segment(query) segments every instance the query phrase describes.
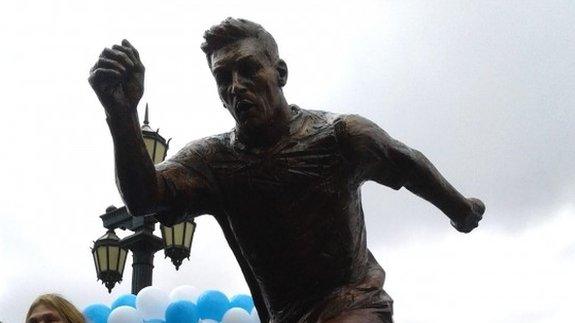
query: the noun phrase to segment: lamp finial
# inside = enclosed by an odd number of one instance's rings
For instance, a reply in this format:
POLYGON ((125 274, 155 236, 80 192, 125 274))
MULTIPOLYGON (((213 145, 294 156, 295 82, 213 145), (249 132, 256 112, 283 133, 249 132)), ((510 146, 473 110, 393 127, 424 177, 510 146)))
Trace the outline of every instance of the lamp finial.
POLYGON ((147 125, 149 124, 149 116, 148 107, 148 103, 146 103, 145 113, 144 124, 147 125))

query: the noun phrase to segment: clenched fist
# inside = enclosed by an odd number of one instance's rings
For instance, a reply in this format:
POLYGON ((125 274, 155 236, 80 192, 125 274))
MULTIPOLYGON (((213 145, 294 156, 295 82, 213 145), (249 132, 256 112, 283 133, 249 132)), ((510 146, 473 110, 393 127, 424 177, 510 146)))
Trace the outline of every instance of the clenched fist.
POLYGON ((115 45, 111 48, 105 48, 102 52, 97 62, 90 70, 89 82, 105 109, 108 116, 113 117, 119 114, 124 114, 135 113, 137 105, 143 94, 144 88, 144 77, 145 69, 140 60, 138 52, 127 40, 123 40, 121 45, 115 45))
POLYGON ((479 221, 481 220, 483 215, 485 211, 485 207, 482 201, 478 199, 474 198, 467 199, 469 206, 469 210, 466 214, 462 214, 460 218, 456 221, 455 219, 451 221, 452 226, 456 228, 459 232, 468 233, 478 226, 479 221))

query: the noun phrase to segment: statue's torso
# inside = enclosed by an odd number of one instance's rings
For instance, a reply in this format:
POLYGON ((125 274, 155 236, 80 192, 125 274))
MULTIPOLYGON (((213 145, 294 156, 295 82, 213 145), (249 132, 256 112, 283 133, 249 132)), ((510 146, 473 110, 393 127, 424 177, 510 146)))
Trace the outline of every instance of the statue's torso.
POLYGON ((383 271, 369 254, 366 245, 364 222, 358 183, 353 183, 351 174, 353 166, 348 164, 340 152, 337 130, 338 116, 325 112, 294 109, 291 135, 268 151, 255 154, 246 150, 236 141, 232 132, 204 140, 198 151, 210 172, 209 177, 220 207, 215 215, 222 225, 228 225, 232 240, 236 241, 242 251, 240 257, 245 257, 272 311, 285 318, 300 315, 316 301, 325 298, 338 287, 362 283, 370 270, 381 276, 380 288, 383 281, 383 271))

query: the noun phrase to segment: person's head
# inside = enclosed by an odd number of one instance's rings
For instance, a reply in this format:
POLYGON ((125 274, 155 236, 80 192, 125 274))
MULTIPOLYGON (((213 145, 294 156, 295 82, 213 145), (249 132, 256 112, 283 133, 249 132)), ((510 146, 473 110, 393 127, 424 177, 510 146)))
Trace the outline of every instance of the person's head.
POLYGON ((66 299, 59 295, 55 294, 44 294, 37 297, 31 305, 26 316, 26 323, 85 323, 85 319, 78 309, 66 299))
POLYGON ((216 81, 219 95, 225 107, 235 119, 238 126, 247 129, 260 129, 271 125, 281 109, 287 107, 283 94, 282 87, 287 83, 287 67, 284 61, 279 58, 277 44, 271 35, 260 25, 244 19, 228 18, 222 22, 206 31, 204 35, 205 41, 201 47, 206 55, 209 66, 216 81))

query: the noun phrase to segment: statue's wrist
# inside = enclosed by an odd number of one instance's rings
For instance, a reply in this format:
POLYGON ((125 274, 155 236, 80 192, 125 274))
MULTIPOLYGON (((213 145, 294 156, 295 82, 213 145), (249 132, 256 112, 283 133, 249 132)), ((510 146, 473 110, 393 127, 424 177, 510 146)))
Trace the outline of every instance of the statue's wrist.
POLYGON ((457 215, 453 215, 449 216, 449 217, 451 221, 452 222, 459 225, 460 223, 461 225, 464 221, 464 216, 463 214, 459 214, 457 215))
POLYGON ((464 199, 457 207, 453 209, 451 213, 450 212, 449 217, 453 222, 460 223, 464 223, 466 218, 471 214, 472 210, 471 205, 467 199, 464 199))
POLYGON ((105 109, 106 115, 107 120, 118 120, 120 121, 125 120, 129 120, 133 119, 136 114, 137 116, 137 110, 135 106, 124 104, 115 104, 107 106, 105 109))
POLYGON ((139 123, 137 114, 137 110, 135 109, 126 109, 122 111, 117 111, 121 109, 117 109, 112 113, 106 111, 106 120, 111 131, 114 132, 119 130, 124 131, 130 128, 134 127, 139 129, 139 123))

